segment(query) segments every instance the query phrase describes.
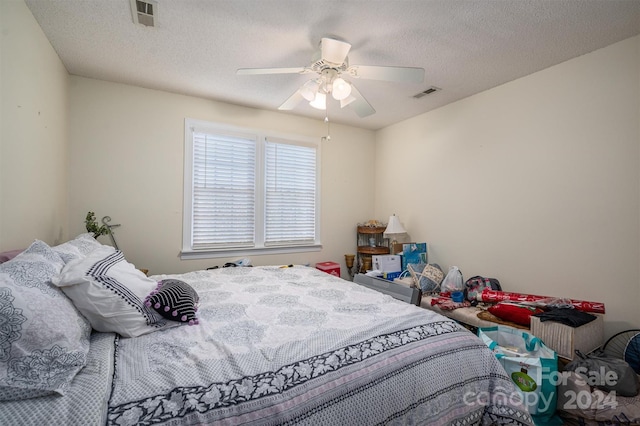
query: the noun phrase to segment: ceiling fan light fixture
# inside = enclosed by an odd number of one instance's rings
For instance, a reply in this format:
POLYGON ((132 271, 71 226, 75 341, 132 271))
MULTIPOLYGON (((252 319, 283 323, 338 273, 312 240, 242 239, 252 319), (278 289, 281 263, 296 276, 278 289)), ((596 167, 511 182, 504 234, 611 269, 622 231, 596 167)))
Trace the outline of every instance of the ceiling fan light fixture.
POLYGON ((342 41, 329 38, 321 38, 321 53, 322 59, 332 64, 341 65, 345 60, 351 47, 351 44, 342 41))
POLYGON ((317 92, 314 100, 309 103, 311 107, 321 110, 326 110, 326 97, 325 93, 317 92))
MULTIPOLYGON (((357 86, 348 81, 344 81, 341 77, 343 75, 355 78, 394 82, 418 83, 424 81, 424 69, 413 67, 381 66, 365 65, 350 65, 348 55, 351 47, 349 43, 329 37, 322 37, 318 51, 313 55, 311 64, 303 67, 275 68, 241 68, 236 71, 236 75, 285 74, 314 74, 315 76, 308 80, 300 87, 282 104, 277 109, 282 110, 291 110, 295 107, 304 99, 314 108, 327 111, 328 106, 326 102, 328 95, 340 102, 341 109, 348 106, 361 118, 375 114, 375 110, 360 92, 357 86)), ((129 0, 133 1, 153 1, 151 0, 129 0)))
POLYGON ((301 88, 300 93, 307 101, 311 102, 315 99, 318 92, 319 86, 319 82, 316 80, 310 80, 304 84, 301 88))
POLYGON ((356 100, 356 99, 354 96, 350 95, 345 98, 340 100, 340 107, 343 108, 347 106, 356 100))
POLYGON ((351 84, 339 77, 333 81, 332 94, 333 98, 337 100, 341 100, 345 99, 350 96, 351 92, 351 84))

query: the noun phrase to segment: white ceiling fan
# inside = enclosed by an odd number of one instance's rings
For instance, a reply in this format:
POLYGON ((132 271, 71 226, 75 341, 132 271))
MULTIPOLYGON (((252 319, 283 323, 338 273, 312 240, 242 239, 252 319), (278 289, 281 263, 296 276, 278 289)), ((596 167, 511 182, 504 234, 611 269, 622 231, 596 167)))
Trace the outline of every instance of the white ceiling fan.
POLYGON ((326 109, 326 96, 330 95, 340 102, 341 108, 348 107, 353 109, 360 117, 367 117, 376 111, 349 80, 357 78, 397 82, 421 83, 424 78, 424 68, 357 65, 349 65, 348 54, 352 45, 346 42, 330 38, 321 38, 320 49, 314 57, 311 65, 297 68, 242 68, 237 70, 237 75, 282 74, 317 74, 304 84, 277 109, 282 110, 290 110, 294 108, 304 99, 309 101, 310 105, 318 109, 326 109))

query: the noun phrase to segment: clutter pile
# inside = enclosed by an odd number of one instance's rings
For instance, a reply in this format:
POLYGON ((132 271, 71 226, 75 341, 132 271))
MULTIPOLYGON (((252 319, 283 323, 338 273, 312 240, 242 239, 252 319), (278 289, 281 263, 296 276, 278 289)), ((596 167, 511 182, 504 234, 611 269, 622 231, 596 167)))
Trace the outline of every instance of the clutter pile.
POLYGON ((640 370, 635 370, 626 358, 614 357, 606 353, 607 344, 603 345, 605 304, 598 302, 506 291, 498 279, 478 276, 463 280, 460 268, 451 267, 446 275, 436 263, 409 265, 407 269, 412 278, 412 286, 420 288, 424 296, 422 306, 429 307, 460 322, 475 332, 496 355, 522 395, 536 424, 640 424, 640 370), (593 382, 598 377, 615 377, 616 380, 602 384, 593 382), (479 324, 473 325, 472 315, 479 324))
POLYGON ((592 313, 605 314, 605 303, 503 291, 502 287, 498 279, 479 276, 475 276, 464 281, 461 270, 456 266, 451 266, 446 276, 438 264, 409 264, 407 268, 413 279, 413 285, 422 290, 423 294, 431 295, 431 305, 436 306, 443 310, 451 310, 473 306, 481 305, 490 313, 499 319, 526 327, 530 326, 532 316, 536 316, 542 321, 556 321, 574 327, 578 327, 596 319, 592 313))

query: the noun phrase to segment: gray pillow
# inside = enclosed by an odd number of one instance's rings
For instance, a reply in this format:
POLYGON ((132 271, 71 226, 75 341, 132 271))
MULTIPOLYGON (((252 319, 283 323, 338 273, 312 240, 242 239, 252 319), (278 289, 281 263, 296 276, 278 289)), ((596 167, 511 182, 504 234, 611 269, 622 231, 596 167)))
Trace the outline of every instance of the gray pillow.
POLYGON ((89 233, 84 233, 79 235, 75 238, 62 244, 52 247, 53 251, 59 254, 65 264, 73 260, 86 258, 85 257, 94 250, 103 246, 100 242, 99 242, 89 233))
POLYGON ((0 400, 11 400, 42 396, 54 393, 63 394, 73 378, 85 364, 91 330, 89 323, 77 310, 63 292, 51 284, 51 279, 60 272, 65 262, 44 242, 36 240, 29 248, 11 260, 0 265, 0 400))

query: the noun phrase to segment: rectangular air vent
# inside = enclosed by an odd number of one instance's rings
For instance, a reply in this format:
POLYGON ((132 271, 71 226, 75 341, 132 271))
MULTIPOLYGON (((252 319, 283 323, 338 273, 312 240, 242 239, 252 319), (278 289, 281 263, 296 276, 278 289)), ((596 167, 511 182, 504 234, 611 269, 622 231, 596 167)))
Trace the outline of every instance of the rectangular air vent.
POLYGON ((155 27, 155 21, 157 14, 157 2, 153 0, 130 0, 133 19, 134 23, 139 24, 151 27, 155 27))
POLYGON ((440 88, 433 86, 432 86, 427 89, 421 92, 420 92, 413 96, 416 99, 418 99, 422 97, 433 93, 441 90, 440 88))

